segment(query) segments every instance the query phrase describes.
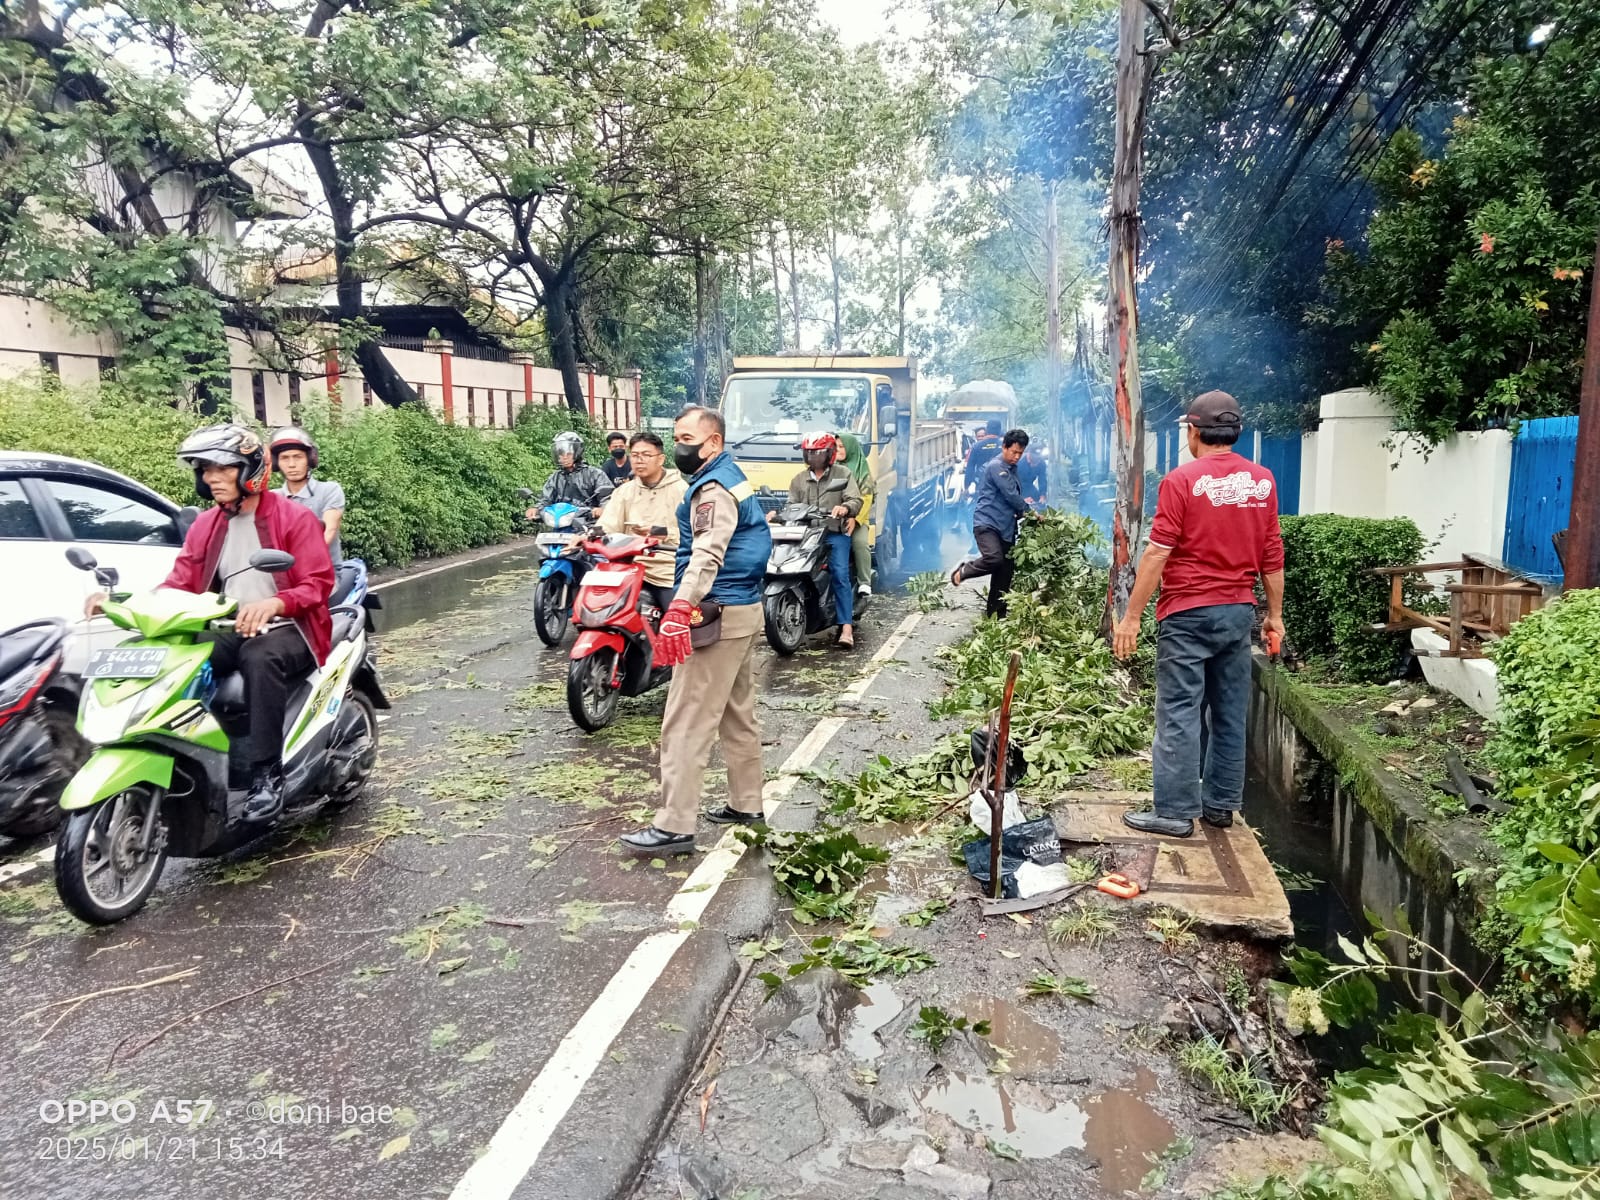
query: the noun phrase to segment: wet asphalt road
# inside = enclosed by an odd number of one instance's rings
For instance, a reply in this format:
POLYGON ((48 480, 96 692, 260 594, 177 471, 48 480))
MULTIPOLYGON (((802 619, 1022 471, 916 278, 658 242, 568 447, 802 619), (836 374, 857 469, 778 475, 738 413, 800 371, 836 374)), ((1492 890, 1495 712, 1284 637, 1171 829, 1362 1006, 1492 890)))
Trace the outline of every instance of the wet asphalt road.
MULTIPOLYGON (((660 915, 691 863, 625 859, 613 838, 648 816, 656 800, 655 743, 664 690, 627 702, 612 729, 588 738, 574 729, 564 707, 565 650, 547 651, 531 634, 534 554, 522 550, 386 590, 380 664, 396 706, 383 725, 379 769, 366 797, 349 810, 276 835, 226 861, 173 863, 148 909, 118 927, 91 931, 62 912, 45 863, 0 884, 0 1197, 447 1196, 569 1029, 660 915), (205 1121, 186 1125, 185 1104, 205 1121)), ((757 650, 769 773, 802 740, 908 609, 901 597, 879 597, 852 656, 821 643, 787 662, 757 650)), ((35 845, 0 850, 0 875, 40 854, 35 845)), ((883 727, 844 739, 870 746, 883 727)))

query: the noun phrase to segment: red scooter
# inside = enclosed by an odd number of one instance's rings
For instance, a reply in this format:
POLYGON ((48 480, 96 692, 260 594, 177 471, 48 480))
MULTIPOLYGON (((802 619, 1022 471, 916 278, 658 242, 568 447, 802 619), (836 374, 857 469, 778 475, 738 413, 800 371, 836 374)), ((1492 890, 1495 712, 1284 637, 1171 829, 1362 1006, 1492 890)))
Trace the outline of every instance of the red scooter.
POLYGON ((660 545, 660 537, 622 534, 585 539, 583 549, 596 563, 582 578, 573 607, 573 620, 579 633, 570 654, 567 690, 569 712, 579 728, 592 733, 612 723, 620 696, 640 695, 671 679, 671 667, 653 668, 654 640, 662 611, 643 597, 645 564, 641 559, 660 545))

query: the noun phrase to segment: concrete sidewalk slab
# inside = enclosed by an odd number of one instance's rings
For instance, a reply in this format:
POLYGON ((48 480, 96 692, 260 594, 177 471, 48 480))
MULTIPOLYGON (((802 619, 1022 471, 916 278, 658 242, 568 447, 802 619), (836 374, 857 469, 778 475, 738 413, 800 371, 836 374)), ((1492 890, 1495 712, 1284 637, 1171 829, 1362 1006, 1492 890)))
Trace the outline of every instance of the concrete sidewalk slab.
POLYGON ((1282 939, 1294 936, 1287 897, 1255 834, 1237 814, 1233 826, 1223 831, 1197 820, 1195 836, 1179 839, 1139 833, 1122 824, 1121 815, 1130 807, 1141 807, 1149 798, 1149 793, 1088 791, 1063 793, 1051 807, 1058 834, 1064 843, 1126 847, 1129 860, 1142 848, 1154 845, 1158 851, 1150 887, 1130 905, 1169 907, 1213 928, 1241 930, 1262 939, 1282 939))

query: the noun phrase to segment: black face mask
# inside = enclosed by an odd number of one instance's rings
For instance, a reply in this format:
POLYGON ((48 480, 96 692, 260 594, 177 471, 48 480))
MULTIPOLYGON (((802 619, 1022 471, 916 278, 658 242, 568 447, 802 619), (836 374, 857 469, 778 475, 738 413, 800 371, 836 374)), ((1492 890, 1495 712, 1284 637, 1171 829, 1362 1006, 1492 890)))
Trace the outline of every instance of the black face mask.
POLYGON ((620 461, 624 459, 627 452, 625 447, 616 447, 611 450, 611 455, 615 460, 620 461))
POLYGON ((694 475, 703 465, 701 458, 701 453, 704 443, 693 444, 679 443, 674 445, 674 464, 685 477, 694 475))

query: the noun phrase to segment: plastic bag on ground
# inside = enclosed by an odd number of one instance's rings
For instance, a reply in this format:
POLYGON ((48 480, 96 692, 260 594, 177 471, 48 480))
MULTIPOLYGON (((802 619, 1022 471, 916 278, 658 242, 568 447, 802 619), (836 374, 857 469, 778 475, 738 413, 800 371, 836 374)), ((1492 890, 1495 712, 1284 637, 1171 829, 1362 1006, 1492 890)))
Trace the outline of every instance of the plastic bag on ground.
MULTIPOLYGON (((992 814, 986 795, 981 791, 974 791, 969 798, 970 806, 969 810, 972 824, 984 834, 988 834, 992 827, 992 814)), ((1015 791, 1007 791, 1004 796, 1002 818, 1002 829, 1009 829, 1024 822, 1026 818, 1021 808, 1018 796, 1015 791)))
POLYGON ((1069 886, 1073 882, 1065 861, 1044 865, 1026 860, 1018 868, 1015 875, 1017 897, 1025 899, 1069 886))
MULTIPOLYGON (((1043 868, 1063 863, 1059 836, 1051 818, 1039 818, 1012 826, 1002 833, 1001 860, 1002 896, 1013 899, 1022 898, 1018 889, 1017 872, 1025 862, 1043 868)), ((968 871, 983 887, 986 895, 992 892, 989 869, 990 838, 984 837, 966 843, 962 849, 968 871)))

